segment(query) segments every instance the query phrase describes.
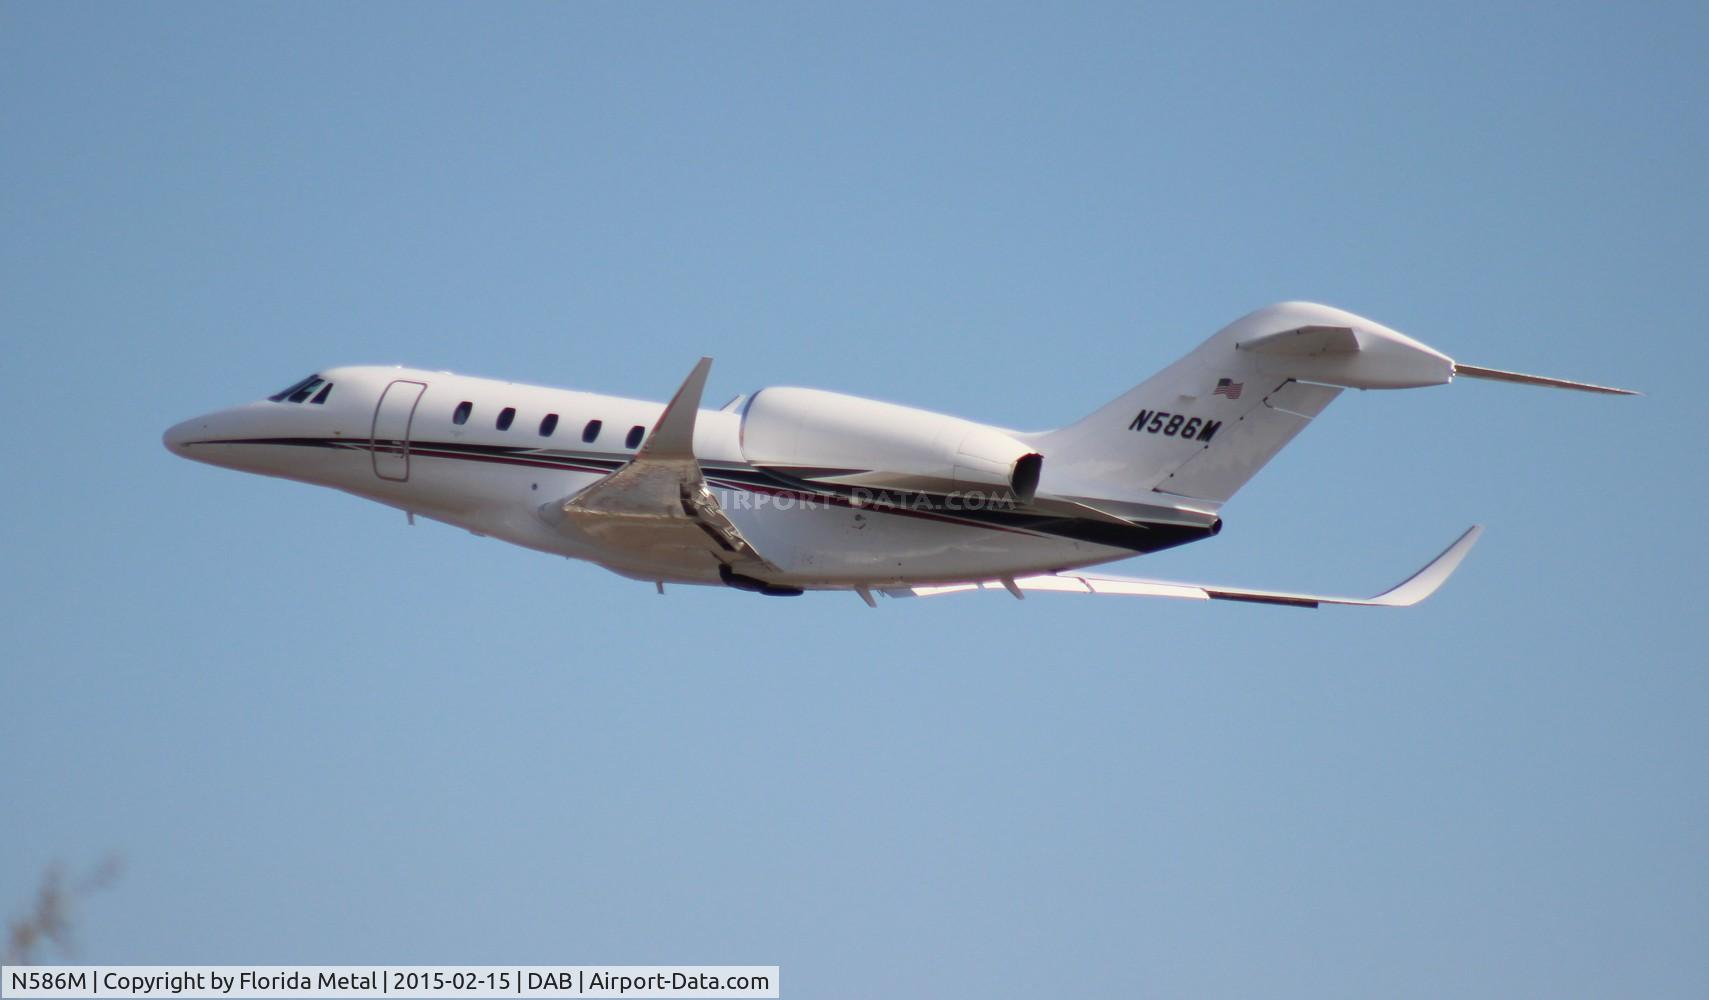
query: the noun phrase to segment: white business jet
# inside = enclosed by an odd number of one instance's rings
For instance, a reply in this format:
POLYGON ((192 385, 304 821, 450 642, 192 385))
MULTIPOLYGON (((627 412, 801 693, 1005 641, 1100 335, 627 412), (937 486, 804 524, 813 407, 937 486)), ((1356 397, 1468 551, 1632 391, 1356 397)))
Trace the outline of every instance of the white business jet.
POLYGON ((1338 309, 1307 303, 1285 303, 1258 310, 1226 327, 1176 363, 1071 426, 1044 432, 1017 432, 932 412, 810 388, 768 387, 711 411, 699 407, 712 360, 703 358, 667 404, 405 368, 350 367, 325 370, 263 400, 193 418, 167 430, 164 444, 177 455, 228 468, 326 486, 532 549, 587 560, 643 582, 722 584, 767 595, 794 595, 809 590, 851 590, 872 606, 876 595, 925 596, 980 589, 1233 600, 1308 607, 1324 604, 1409 606, 1433 594, 1462 561, 1482 530, 1475 525, 1414 576, 1374 598, 1350 598, 1157 581, 1084 571, 1091 567, 1217 535, 1222 505, 1345 389, 1393 389, 1444 384, 1459 376, 1625 395, 1628 390, 1468 366, 1380 324, 1338 309))

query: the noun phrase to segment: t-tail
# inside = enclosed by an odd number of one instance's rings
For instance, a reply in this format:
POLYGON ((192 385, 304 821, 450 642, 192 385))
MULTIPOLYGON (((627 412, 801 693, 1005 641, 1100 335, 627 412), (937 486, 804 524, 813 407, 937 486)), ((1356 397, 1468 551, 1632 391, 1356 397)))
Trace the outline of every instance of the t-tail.
POLYGON ((1045 458, 1042 491, 1065 497, 1216 511, 1347 388, 1396 389, 1447 384, 1457 375, 1609 394, 1634 395, 1628 390, 1460 364, 1436 350, 1371 320, 1324 305, 1291 301, 1260 309, 1227 326, 1182 359, 1075 424, 1033 439, 1045 458))

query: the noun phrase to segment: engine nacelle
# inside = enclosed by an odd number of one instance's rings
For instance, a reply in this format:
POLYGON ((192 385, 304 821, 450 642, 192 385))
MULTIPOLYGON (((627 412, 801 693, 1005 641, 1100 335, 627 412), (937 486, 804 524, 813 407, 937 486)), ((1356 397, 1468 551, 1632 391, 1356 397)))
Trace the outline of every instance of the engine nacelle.
POLYGON ((1020 502, 1030 502, 1036 492, 1043 458, 1032 448, 1000 430, 943 414, 827 391, 788 387, 770 387, 755 393, 744 406, 740 441, 745 458, 752 464, 799 480, 879 490, 901 490, 941 494, 973 492, 1012 494, 1020 502))

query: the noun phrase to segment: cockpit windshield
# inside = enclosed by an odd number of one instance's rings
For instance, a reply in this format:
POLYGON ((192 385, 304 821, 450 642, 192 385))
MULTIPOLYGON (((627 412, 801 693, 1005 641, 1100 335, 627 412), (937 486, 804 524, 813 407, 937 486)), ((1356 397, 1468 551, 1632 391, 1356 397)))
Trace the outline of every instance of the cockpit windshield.
POLYGON ((271 401, 278 402, 324 404, 334 385, 316 373, 267 398, 271 401))

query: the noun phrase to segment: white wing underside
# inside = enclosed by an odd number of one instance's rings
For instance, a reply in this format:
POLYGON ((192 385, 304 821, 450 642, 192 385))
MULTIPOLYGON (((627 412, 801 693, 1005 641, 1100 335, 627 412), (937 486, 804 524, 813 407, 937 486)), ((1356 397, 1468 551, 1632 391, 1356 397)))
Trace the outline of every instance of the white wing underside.
POLYGON ((551 505, 554 515, 617 555, 700 568, 721 565, 750 570, 775 570, 752 547, 726 515, 707 486, 692 449, 698 407, 712 360, 703 357, 663 412, 633 459, 622 467, 560 503, 551 505))
POLYGON ((1209 600, 1226 600, 1308 607, 1330 604, 1389 607, 1404 607, 1416 604, 1433 594, 1457 568, 1482 533, 1482 526, 1473 526, 1426 566, 1401 583, 1369 599, 1202 585, 1082 572, 1072 572, 940 585, 927 585, 884 589, 889 596, 930 596, 978 590, 1007 590, 1018 598, 1028 591, 1209 600))

